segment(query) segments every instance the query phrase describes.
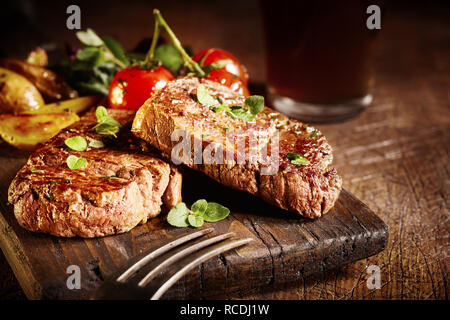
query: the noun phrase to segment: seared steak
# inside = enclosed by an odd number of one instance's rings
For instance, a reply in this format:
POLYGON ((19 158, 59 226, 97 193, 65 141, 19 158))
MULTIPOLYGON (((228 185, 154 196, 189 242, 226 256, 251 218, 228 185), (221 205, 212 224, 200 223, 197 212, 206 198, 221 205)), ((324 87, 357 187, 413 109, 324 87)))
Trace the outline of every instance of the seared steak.
POLYGON ((181 201, 181 176, 175 168, 157 157, 154 153, 141 151, 140 142, 130 132, 131 123, 135 113, 130 111, 116 110, 109 110, 109 114, 123 125, 116 138, 99 135, 91 128, 98 122, 93 112, 82 117, 80 121, 65 129, 34 152, 30 157, 26 165, 19 171, 9 187, 9 202, 14 204, 14 213, 20 225, 31 231, 49 233, 57 236, 70 237, 76 236, 85 237, 96 237, 125 232, 159 214, 163 204, 169 208, 181 201), (88 147, 85 151, 79 152, 71 150, 65 146, 65 139, 75 136, 84 136, 88 142, 94 139, 103 141, 105 146, 101 148, 88 147), (87 164, 80 169, 72 170, 67 167, 66 162, 67 157, 72 154, 87 159, 87 164))
POLYGON ((331 147, 320 132, 296 120, 292 120, 270 108, 266 107, 252 119, 243 120, 232 115, 229 110, 235 106, 244 106, 245 98, 215 82, 193 78, 183 78, 171 82, 164 88, 151 97, 138 111, 133 123, 132 132, 158 149, 167 157, 179 160, 189 167, 203 172, 224 185, 253 194, 276 206, 310 218, 318 218, 333 206, 338 197, 343 181, 331 165, 333 157, 331 147), (198 102, 197 89, 200 82, 205 86, 209 95, 218 101, 213 104, 205 105, 198 102), (178 154, 180 134, 172 135, 178 128, 185 132, 184 138, 190 141, 191 155, 185 156, 186 149, 178 154), (205 152, 209 148, 209 153, 200 155, 200 162, 194 149, 199 144, 205 152), (266 157, 252 157, 250 151, 260 152, 267 149, 266 157), (294 157, 302 157, 305 163, 293 162, 294 157), (243 138, 246 142, 238 149, 238 140, 243 138), (273 142, 278 137, 278 150, 273 142), (252 139, 257 139, 257 145, 250 143, 252 139), (276 171, 273 170, 273 165, 277 161, 276 171), (231 159, 226 153, 232 154, 231 159), (216 160, 207 161, 212 157, 216 160), (226 159, 221 162, 216 159, 226 159))

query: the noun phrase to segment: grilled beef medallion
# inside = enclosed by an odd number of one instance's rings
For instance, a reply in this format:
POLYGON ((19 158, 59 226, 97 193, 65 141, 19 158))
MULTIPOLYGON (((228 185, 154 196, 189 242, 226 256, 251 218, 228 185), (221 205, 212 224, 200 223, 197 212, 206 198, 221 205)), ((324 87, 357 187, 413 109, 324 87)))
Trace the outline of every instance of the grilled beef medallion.
POLYGON ((132 131, 136 136, 144 140, 167 156, 171 156, 173 161, 181 162, 189 167, 203 172, 223 185, 255 195, 274 205, 310 218, 318 218, 332 208, 339 195, 342 185, 342 180, 332 166, 332 149, 323 135, 317 130, 298 121, 289 118, 267 107, 255 115, 249 112, 249 107, 245 105, 245 98, 222 85, 208 80, 188 77, 169 82, 166 87, 156 93, 139 109, 133 122, 132 131), (182 139, 188 142, 187 147, 180 145, 182 139), (202 153, 198 153, 199 145, 202 153))
POLYGON ((80 121, 65 129, 34 152, 30 157, 26 165, 19 171, 9 187, 8 199, 14 206, 14 212, 19 224, 30 231, 49 233, 56 236, 69 237, 97 237, 125 232, 159 214, 162 207, 170 208, 181 201, 181 175, 176 168, 160 159, 155 152, 142 151, 141 142, 129 132, 135 112, 109 109, 109 115, 123 125, 116 137, 101 135, 91 129, 97 124, 96 114, 92 112, 82 117, 80 121), (65 145, 65 139, 77 136, 84 137, 88 143, 86 151, 73 151, 65 145), (86 164, 78 169, 70 169, 65 161, 71 155, 86 158, 86 164))

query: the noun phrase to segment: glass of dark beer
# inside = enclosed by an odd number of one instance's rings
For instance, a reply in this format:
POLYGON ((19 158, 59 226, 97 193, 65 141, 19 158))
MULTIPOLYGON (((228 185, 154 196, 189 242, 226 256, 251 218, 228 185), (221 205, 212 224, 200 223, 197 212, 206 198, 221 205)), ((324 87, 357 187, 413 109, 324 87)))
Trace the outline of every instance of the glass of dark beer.
POLYGON ((367 13, 368 7, 374 4, 383 9, 383 1, 351 0, 344 1, 328 0, 299 0, 295 1, 281 0, 261 0, 265 31, 268 91, 269 100, 274 108, 292 117, 311 122, 324 122, 341 120, 353 116, 369 106, 372 100, 371 89, 374 82, 372 59, 375 39, 379 29, 368 27, 367 20, 371 15, 367 13))

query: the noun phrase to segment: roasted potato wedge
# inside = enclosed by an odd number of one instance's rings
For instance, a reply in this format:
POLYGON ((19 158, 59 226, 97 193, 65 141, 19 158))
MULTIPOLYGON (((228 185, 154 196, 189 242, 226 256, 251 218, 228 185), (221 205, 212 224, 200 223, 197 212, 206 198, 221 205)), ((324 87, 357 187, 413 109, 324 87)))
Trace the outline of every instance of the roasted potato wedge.
POLYGON ((61 100, 74 98, 78 96, 77 91, 73 90, 62 77, 47 69, 37 65, 30 64, 24 61, 17 59, 12 59, 9 58, 0 60, 0 65, 5 68, 15 72, 23 76, 36 86, 36 87, 42 94, 47 102, 51 102, 61 100))
POLYGON ((78 113, 82 112, 86 110, 90 107, 96 104, 102 98, 98 96, 85 96, 82 97, 66 100, 56 102, 49 104, 47 104, 40 108, 36 110, 30 111, 24 113, 33 114, 53 113, 66 112, 71 112, 78 113))
POLYGON ((21 75, 7 69, 0 67, 0 114, 5 113, 17 113, 36 110, 44 105, 44 101, 42 96, 35 86, 31 82, 21 75))
POLYGON ((64 128, 79 120, 79 117, 74 113, 66 113, 36 114, 22 114, 18 115, 6 114, 0 115, 0 136, 8 143, 14 146, 22 149, 31 150, 35 149, 39 143, 43 143, 51 138, 64 128))

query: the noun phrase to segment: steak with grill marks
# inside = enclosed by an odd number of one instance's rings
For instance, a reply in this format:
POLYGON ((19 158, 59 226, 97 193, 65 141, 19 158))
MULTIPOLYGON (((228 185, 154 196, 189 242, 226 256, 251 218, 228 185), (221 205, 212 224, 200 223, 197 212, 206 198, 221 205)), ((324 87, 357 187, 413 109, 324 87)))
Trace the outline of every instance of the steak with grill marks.
POLYGON ((139 109, 133 122, 132 131, 136 136, 146 141, 152 146, 158 149, 167 157, 173 156, 172 151, 178 150, 181 136, 190 141, 191 155, 187 157, 174 157, 189 167, 203 172, 223 185, 255 195, 274 205, 310 218, 318 218, 332 208, 339 195, 343 182, 331 164, 333 157, 331 147, 324 136, 317 130, 298 121, 289 118, 267 107, 249 121, 233 116, 224 106, 231 108, 235 106, 244 106, 245 97, 238 95, 225 86, 208 80, 193 78, 181 78, 171 82, 164 88, 156 93, 139 109), (253 149, 259 152, 266 150, 266 160, 268 155, 277 157, 277 170, 269 174, 263 174, 263 170, 271 166, 259 156, 256 161, 250 156, 253 149), (217 100, 212 106, 199 103, 197 95, 197 89, 200 83, 204 85, 208 93, 217 100), (209 146, 213 146, 208 153, 216 159, 226 159, 226 161, 206 161, 205 152, 209 146), (236 141, 243 137, 247 141, 257 139, 257 145, 245 142, 240 150, 236 141), (289 153, 306 158, 308 163, 295 163, 289 153), (204 152, 200 157, 200 161, 196 161, 198 154, 195 149, 199 144, 204 152), (278 150, 272 147, 272 139, 278 138, 278 150), (184 132, 184 136, 179 134, 173 140, 177 128, 184 132), (228 151, 233 157, 225 157, 228 151), (216 158, 216 153, 223 156, 216 158))
POLYGON ((102 136, 91 129, 97 123, 96 114, 92 112, 82 117, 80 121, 65 129, 35 151, 30 157, 26 165, 19 171, 9 187, 8 199, 14 206, 14 213, 20 225, 31 231, 49 233, 53 235, 67 237, 97 237, 125 232, 159 214, 162 208, 170 208, 181 201, 181 175, 176 168, 160 159, 155 152, 142 151, 141 142, 131 134, 130 129, 135 112, 120 110, 108 110, 110 116, 120 122, 122 126, 117 138, 102 136), (85 151, 80 152, 71 150, 65 146, 65 139, 76 136, 84 136, 88 141, 99 140, 104 142, 105 147, 101 148, 88 147, 85 151), (87 164, 76 170, 69 169, 66 164, 67 157, 72 154, 87 159, 87 164))

